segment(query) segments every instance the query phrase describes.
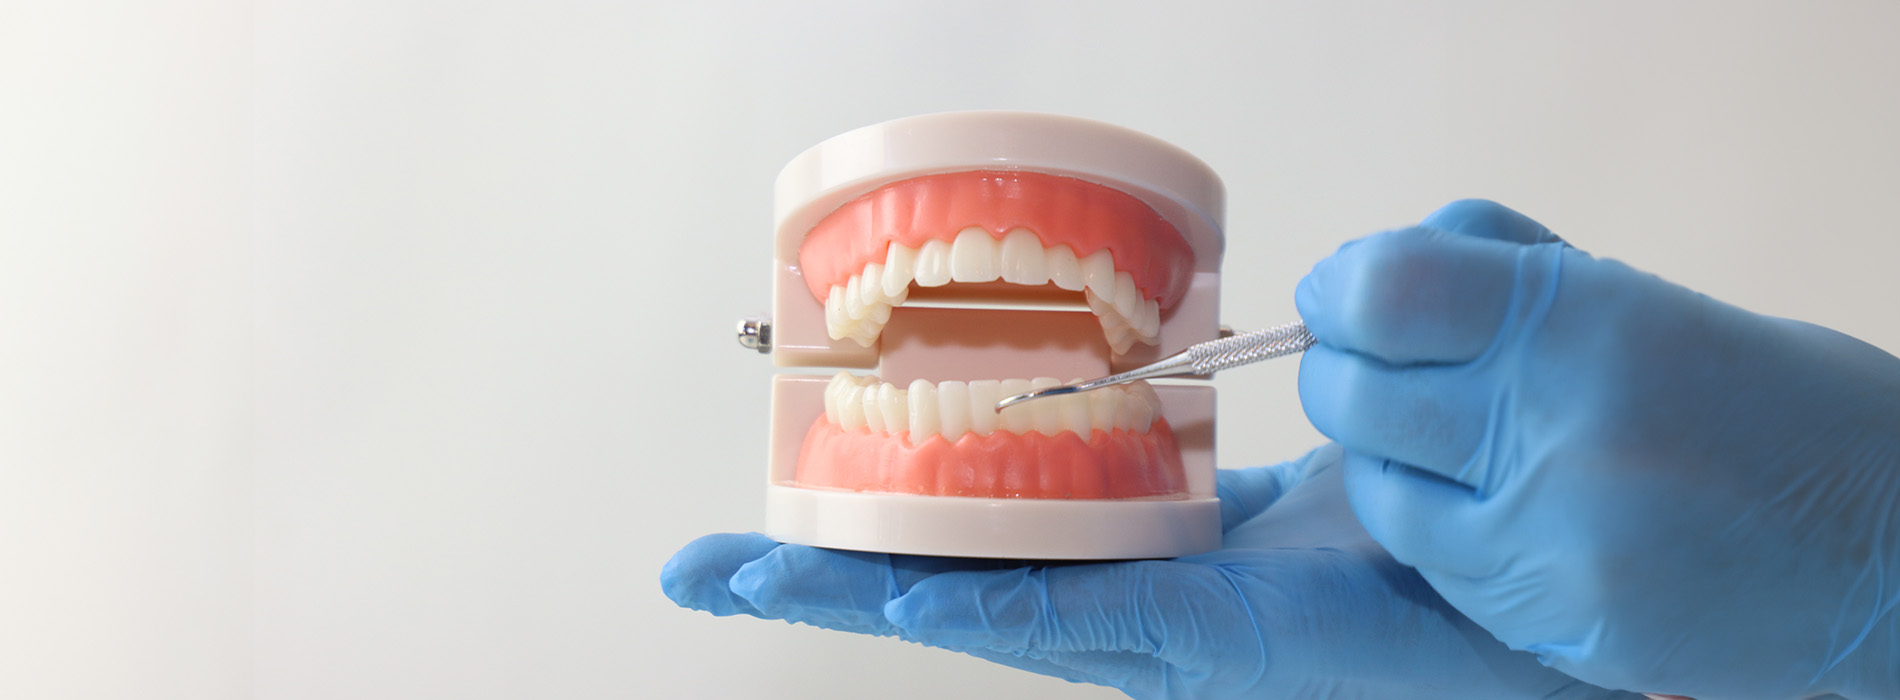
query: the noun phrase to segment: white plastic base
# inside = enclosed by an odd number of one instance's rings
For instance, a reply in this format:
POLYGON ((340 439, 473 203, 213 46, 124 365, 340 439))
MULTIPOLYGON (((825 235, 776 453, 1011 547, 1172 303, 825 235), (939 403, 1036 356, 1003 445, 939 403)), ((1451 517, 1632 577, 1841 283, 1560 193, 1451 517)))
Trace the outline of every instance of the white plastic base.
POLYGON ((1217 549, 1221 538, 1218 498, 1176 500, 1077 500, 995 499, 825 491, 768 484, 765 535, 782 542, 838 549, 907 554, 1014 559, 1073 560, 1172 558, 1217 549))

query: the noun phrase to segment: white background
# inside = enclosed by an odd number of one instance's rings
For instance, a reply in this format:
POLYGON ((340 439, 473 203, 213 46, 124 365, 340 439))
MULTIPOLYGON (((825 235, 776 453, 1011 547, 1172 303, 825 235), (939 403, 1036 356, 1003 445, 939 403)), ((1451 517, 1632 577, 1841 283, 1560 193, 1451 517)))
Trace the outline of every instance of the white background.
MULTIPOLYGON (((285 2, 0 3, 0 698, 814 698, 1109 697, 1113 695, 896 642, 678 610, 660 595, 656 574, 672 551, 698 535, 759 524, 769 362, 732 343, 733 321, 766 308, 771 181, 783 161, 831 134, 893 117, 951 109, 1016 108, 1089 116, 1155 134, 1199 155, 1224 177, 1230 194, 1225 322, 1246 329, 1293 320, 1291 288, 1304 271, 1345 239, 1411 222, 1455 197, 1494 197, 1539 218, 1575 243, 1757 311, 1812 320, 1900 350, 1900 243, 1892 215, 1900 185, 1900 6, 1890 2, 1231 2, 285 2)), ((1242 466, 1287 459, 1320 440, 1300 416, 1291 361, 1222 376, 1223 465, 1242 466)))

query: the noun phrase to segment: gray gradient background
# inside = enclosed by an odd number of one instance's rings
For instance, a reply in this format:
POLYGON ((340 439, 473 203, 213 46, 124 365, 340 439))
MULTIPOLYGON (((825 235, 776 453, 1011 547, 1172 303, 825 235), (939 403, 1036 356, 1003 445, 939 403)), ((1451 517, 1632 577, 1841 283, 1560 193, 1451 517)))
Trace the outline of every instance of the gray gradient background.
MULTIPOLYGON (((771 178, 799 150, 847 128, 919 112, 1012 107, 1089 116, 1153 133, 1199 155, 1224 177, 1230 193, 1225 322, 1248 329, 1292 320, 1291 286, 1312 263, 1349 238, 1410 222, 1455 197, 1494 197, 1539 218, 1574 242, 1750 309, 1815 321, 1900 350, 1900 246, 1891 214, 1900 182, 1900 5, 1888 2, 949 3, 235 1, 0 4, 0 696, 12 698, 1105 698, 1113 695, 902 643, 677 610, 658 593, 660 564, 693 536, 759 524, 769 362, 732 344, 733 320, 766 308, 771 178)), ((1296 405, 1294 361, 1223 376, 1224 467, 1289 458, 1319 441, 1296 405)))

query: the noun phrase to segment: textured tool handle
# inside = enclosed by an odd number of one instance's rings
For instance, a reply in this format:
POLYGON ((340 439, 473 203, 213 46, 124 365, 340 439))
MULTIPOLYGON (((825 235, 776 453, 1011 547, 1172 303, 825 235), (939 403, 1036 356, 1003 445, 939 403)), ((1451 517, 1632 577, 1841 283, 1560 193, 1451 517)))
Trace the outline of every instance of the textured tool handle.
POLYGON ((1196 374, 1207 374, 1282 356, 1303 352, 1315 344, 1316 340, 1302 323, 1297 322, 1203 343, 1189 348, 1187 352, 1192 359, 1192 366, 1196 374))

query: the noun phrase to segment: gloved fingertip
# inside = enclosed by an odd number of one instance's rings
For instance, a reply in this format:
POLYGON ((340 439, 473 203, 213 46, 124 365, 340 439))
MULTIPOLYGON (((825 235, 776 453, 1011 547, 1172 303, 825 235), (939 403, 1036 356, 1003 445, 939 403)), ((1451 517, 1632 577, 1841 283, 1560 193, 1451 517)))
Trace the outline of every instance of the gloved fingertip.
MULTIPOLYGON (((1309 332, 1313 331, 1314 320, 1329 318, 1319 295, 1319 287, 1321 283, 1317 278, 1325 273, 1322 269, 1332 257, 1320 261, 1316 266, 1298 281, 1294 293, 1294 300, 1297 314, 1306 322, 1309 332)), ((1316 332, 1315 337, 1324 340, 1316 332)))
POLYGON ((743 599, 766 616, 776 618, 783 617, 782 604, 787 593, 782 584, 788 579, 790 571, 797 566, 793 561, 814 550, 797 545, 784 545, 752 561, 746 563, 731 574, 728 584, 733 594, 743 599))
POLYGON ((1455 233, 1475 235, 1470 229, 1482 222, 1499 218, 1505 215, 1523 216, 1493 200, 1481 198, 1465 198, 1450 202, 1436 209, 1421 219, 1420 225, 1455 233))
POLYGON ((924 629, 933 626, 929 613, 933 606, 932 596, 926 582, 913 587, 910 591, 886 602, 883 608, 885 618, 898 628, 908 630, 912 628, 924 629))
POLYGON ((757 613, 750 606, 734 596, 729 587, 729 578, 746 564, 769 553, 780 544, 756 533, 723 533, 702 537, 686 545, 663 566, 660 577, 662 592, 677 605, 722 616, 757 613))
POLYGON ((884 617, 908 639, 928 646, 958 649, 989 649, 1020 654, 1025 650, 1003 645, 980 624, 985 618, 971 605, 968 587, 945 586, 941 583, 944 576, 918 583, 907 593, 887 602, 883 609, 884 617))
POLYGON ((1331 347, 1319 346, 1309 349, 1300 359, 1296 392, 1300 400, 1300 406, 1310 425, 1330 440, 1338 441, 1347 436, 1346 428, 1352 425, 1353 414, 1349 382, 1354 378, 1355 365, 1369 361, 1331 347))
POLYGON ((1217 494, 1220 501, 1223 533, 1265 511, 1282 496, 1307 478, 1338 462, 1344 451, 1336 444, 1330 443, 1313 450, 1301 457, 1281 464, 1244 469, 1224 469, 1217 472, 1217 494))
POLYGON ((1533 219, 1497 202, 1484 199, 1463 199, 1445 205, 1423 219, 1421 225, 1461 235, 1528 245, 1562 241, 1554 233, 1533 219))

